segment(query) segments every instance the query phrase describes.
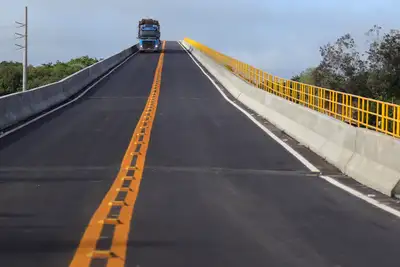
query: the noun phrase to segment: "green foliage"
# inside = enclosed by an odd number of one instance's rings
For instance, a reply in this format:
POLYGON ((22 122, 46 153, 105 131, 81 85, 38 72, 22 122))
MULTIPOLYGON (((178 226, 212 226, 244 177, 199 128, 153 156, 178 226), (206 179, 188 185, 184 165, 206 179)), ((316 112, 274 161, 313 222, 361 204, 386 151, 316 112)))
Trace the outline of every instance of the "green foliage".
POLYGON ((370 38, 369 49, 361 54, 354 40, 350 34, 346 34, 336 40, 334 44, 328 43, 320 48, 320 52, 322 59, 320 63, 317 67, 308 69, 300 74, 291 79, 305 83, 333 89, 367 97, 393 102, 398 102, 400 98, 400 31, 392 30, 382 35, 381 32, 382 28, 376 25, 365 34, 370 38))
POLYGON ((315 68, 309 68, 304 71, 300 73, 301 74, 297 76, 296 81, 307 84, 315 84, 315 77, 314 72, 315 74, 315 68))
POLYGON ((0 95, 3 94, 7 94, 15 92, 21 88, 22 86, 22 65, 16 62, 1 62, 0 65, 0 95))
MULTIPOLYGON (((94 64, 100 60, 91 58, 87 56, 73 59, 66 63, 58 61, 55 64, 51 63, 46 63, 36 67, 32 66, 28 66, 28 88, 30 89, 41 86, 58 81, 84 68, 94 64)), ((22 64, 17 62, 6 62, 4 61, 0 63, 0 95, 10 94, 22 90, 22 64)))

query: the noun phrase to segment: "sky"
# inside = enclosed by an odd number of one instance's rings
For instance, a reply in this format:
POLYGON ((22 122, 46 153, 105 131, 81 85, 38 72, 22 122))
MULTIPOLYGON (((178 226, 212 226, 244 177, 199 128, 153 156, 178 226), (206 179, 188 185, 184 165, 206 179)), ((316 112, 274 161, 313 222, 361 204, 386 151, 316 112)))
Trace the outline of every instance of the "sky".
POLYGON ((387 29, 400 29, 400 0, 394 0, 200 0, 155 0, 149 1, 115 0, 0 0, 0 61, 7 60, 22 61, 22 51, 16 49, 14 43, 23 43, 14 39, 14 32, 23 30, 16 28, 15 21, 24 21, 24 7, 28 5, 29 17, 29 63, 35 65, 51 62, 68 60, 72 58, 86 55, 99 58, 105 58, 137 43, 137 23, 143 17, 151 17, 159 20, 161 25, 161 36, 163 40, 180 40, 186 37, 191 38, 221 52, 278 76, 288 78, 311 66, 317 65, 320 60, 319 47, 329 42, 333 42, 345 33, 349 33, 364 43, 363 34, 375 24, 387 29))

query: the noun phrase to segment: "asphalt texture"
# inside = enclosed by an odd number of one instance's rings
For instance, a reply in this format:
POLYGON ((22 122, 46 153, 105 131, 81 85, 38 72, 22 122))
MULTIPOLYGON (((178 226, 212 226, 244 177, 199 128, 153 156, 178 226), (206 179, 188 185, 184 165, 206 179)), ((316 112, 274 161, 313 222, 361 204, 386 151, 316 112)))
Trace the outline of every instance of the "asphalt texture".
POLYGON ((327 183, 309 171, 295 158, 280 146, 233 106, 229 104, 177 43, 168 43, 165 59, 159 104, 146 160, 146 166, 135 210, 130 236, 126 266, 141 266, 145 267, 162 266, 219 266, 264 266, 304 266, 335 267, 342 266, 397 266, 399 262, 400 220, 327 183))
POLYGON ((0 140, 0 266, 4 267, 25 266, 49 267, 60 266, 68 266, 78 245, 85 228, 116 176, 125 152, 151 89, 159 54, 137 54, 76 102, 0 140))
MULTIPOLYGON (((338 267, 399 266, 400 220, 319 179, 315 173, 311 173, 297 160, 239 111, 227 102, 177 42, 167 42, 158 106, 146 158, 146 166, 135 206, 125 266, 142 267, 165 266, 230 266, 320 266, 338 267)), ((151 87, 159 54, 138 54, 77 102, 0 140, 0 266, 68 266, 86 226, 114 179, 151 87)))

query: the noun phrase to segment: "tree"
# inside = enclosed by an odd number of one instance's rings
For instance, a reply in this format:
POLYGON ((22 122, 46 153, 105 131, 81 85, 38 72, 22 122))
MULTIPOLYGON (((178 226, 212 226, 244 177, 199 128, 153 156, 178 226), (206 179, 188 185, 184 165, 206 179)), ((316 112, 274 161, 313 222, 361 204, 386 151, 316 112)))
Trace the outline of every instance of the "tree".
MULTIPOLYGON (((58 81, 72 74, 97 62, 99 60, 86 56, 72 59, 68 62, 63 62, 57 61, 55 64, 51 63, 45 63, 39 66, 28 66, 28 87, 32 89, 41 86, 58 81)), ((4 62, 6 61, 0 63, 0 95, 8 94, 22 90, 22 64, 15 62, 4 62)))
POLYGON ((316 70, 316 85, 327 87, 338 90, 353 93, 359 93, 363 90, 362 77, 364 77, 366 69, 365 62, 361 59, 354 40, 349 33, 337 39, 334 44, 328 44, 320 48, 320 53, 322 57, 322 60, 316 70))
POLYGON ((304 71, 300 73, 300 74, 293 77, 292 80, 307 84, 315 84, 315 72, 316 68, 314 67, 310 67, 312 68, 308 68, 304 71))
POLYGON ((378 99, 395 101, 400 98, 400 31, 396 30, 392 30, 381 36, 381 27, 376 25, 366 33, 370 38, 370 45, 368 50, 361 54, 353 38, 350 34, 346 34, 336 40, 334 44, 328 43, 320 48, 321 62, 316 68, 310 68, 293 78, 301 82, 306 83, 363 96, 378 99))
POLYGON ((370 50, 367 52, 368 56, 370 74, 367 85, 375 95, 383 99, 400 98, 400 32, 397 30, 392 30, 388 33, 384 34, 382 38, 380 38, 380 27, 376 26, 367 33, 370 35, 374 35, 375 37, 374 41, 370 44, 370 50))
POLYGON ((22 88, 22 64, 20 64, 12 62, 2 62, 0 65, 0 95, 16 92, 19 88, 22 88))

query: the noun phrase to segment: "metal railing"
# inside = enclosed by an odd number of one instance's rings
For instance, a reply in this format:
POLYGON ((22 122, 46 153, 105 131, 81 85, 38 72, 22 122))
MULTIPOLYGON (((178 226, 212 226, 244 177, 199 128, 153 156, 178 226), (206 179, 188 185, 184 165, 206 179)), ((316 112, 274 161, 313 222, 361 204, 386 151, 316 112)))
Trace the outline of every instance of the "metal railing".
POLYGON ((229 70, 248 82, 259 88, 293 102, 304 106, 330 116, 354 126, 361 127, 377 131, 396 137, 400 137, 400 105, 372 99, 328 89, 306 84, 274 76, 240 61, 218 52, 200 43, 185 37, 184 41, 188 43, 213 59, 218 63, 225 66, 229 70))

